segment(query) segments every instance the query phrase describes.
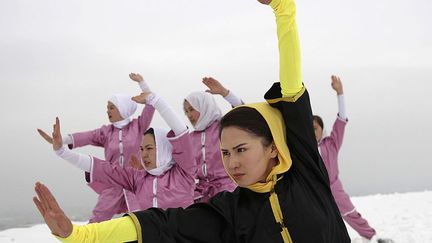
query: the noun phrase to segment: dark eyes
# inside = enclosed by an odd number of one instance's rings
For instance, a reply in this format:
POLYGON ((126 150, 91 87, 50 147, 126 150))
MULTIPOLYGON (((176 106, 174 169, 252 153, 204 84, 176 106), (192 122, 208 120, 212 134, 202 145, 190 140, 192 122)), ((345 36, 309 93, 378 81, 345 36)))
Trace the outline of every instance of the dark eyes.
MULTIPOLYGON (((237 153, 241 153, 246 151, 248 149, 244 148, 238 148, 235 150, 237 153)), ((230 154, 230 152, 226 151, 222 151, 223 158, 224 157, 229 156, 230 154)))
POLYGON ((238 147, 237 152, 244 152, 247 150, 244 148, 239 148, 238 147))
POLYGON ((145 148, 141 146, 140 147, 141 152, 142 151, 146 150, 147 151, 153 150, 153 147, 145 147, 145 148))

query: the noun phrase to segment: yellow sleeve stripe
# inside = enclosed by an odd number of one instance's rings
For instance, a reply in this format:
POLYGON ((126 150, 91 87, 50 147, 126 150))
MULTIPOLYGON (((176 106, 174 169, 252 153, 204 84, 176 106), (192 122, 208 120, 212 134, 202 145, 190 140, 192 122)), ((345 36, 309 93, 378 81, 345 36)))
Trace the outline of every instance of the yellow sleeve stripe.
POLYGON ((137 233, 138 243, 142 243, 143 241, 142 234, 142 230, 141 225, 138 219, 134 213, 128 213, 127 215, 131 218, 135 226, 137 233))
POLYGON ((288 102, 296 102, 304 93, 306 89, 304 86, 294 97, 284 97, 273 99, 266 99, 266 100, 269 104, 273 104, 281 101, 288 102))

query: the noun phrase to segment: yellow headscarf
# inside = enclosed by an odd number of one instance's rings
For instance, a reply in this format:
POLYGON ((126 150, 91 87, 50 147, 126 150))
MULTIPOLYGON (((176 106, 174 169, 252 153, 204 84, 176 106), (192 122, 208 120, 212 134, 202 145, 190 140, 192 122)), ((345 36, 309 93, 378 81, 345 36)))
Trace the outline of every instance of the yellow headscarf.
MULTIPOLYGON (((261 193, 270 192, 273 188, 276 183, 276 175, 281 174, 287 171, 291 167, 292 163, 289 150, 286 141, 286 134, 285 125, 281 114, 279 110, 270 106, 267 102, 259 102, 261 103, 256 103, 244 105, 233 108, 234 109, 241 107, 247 107, 252 108, 259 112, 263 116, 269 127, 276 147, 278 150, 278 164, 274 166, 268 175, 265 182, 257 182, 247 187, 249 189, 255 192, 261 193)), ((228 172, 227 168, 225 168, 229 176, 235 181, 228 172)))

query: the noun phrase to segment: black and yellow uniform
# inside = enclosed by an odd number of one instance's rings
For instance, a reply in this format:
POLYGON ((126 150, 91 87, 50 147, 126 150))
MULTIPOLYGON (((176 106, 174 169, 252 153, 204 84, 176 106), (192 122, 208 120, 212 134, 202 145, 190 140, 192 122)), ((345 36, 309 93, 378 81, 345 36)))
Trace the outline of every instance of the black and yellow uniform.
MULTIPOLYGON (((327 174, 323 163, 318 153, 312 125, 312 115, 307 90, 301 91, 298 96, 291 98, 281 98, 279 82, 273 86, 266 94, 267 101, 281 111, 286 127, 286 140, 289 150, 292 163, 288 171, 278 175, 278 180, 274 187, 274 191, 277 195, 283 219, 281 223, 277 224, 269 197, 274 192, 256 193, 250 189, 238 187, 233 193, 223 192, 212 198, 208 204, 195 204, 186 209, 169 209, 165 211, 158 209, 153 209, 129 214, 138 226, 138 242, 235 242, 284 242, 281 232, 282 228, 286 228, 289 235, 286 242, 323 243, 350 242, 345 226, 330 191, 327 174)), ((274 109, 261 104, 245 105, 256 109, 267 119, 279 119, 279 117, 267 117, 262 113, 262 109, 274 109)))
POLYGON ((296 7, 293 0, 273 0, 270 4, 275 12, 280 55, 280 83, 276 83, 265 95, 267 102, 245 105, 256 110, 264 117, 271 131, 278 153, 278 164, 272 168, 265 182, 258 182, 245 188, 239 187, 233 192, 223 192, 218 194, 207 203, 195 204, 185 209, 180 208, 164 210, 152 208, 145 211, 131 213, 120 219, 104 222, 98 225, 75 226, 70 237, 61 240, 65 242, 114 242, 203 243, 261 243, 265 242, 302 243, 346 243, 351 242, 330 190, 327 173, 319 154, 312 125, 312 113, 308 94, 302 84, 301 73, 300 51, 295 18, 296 7))

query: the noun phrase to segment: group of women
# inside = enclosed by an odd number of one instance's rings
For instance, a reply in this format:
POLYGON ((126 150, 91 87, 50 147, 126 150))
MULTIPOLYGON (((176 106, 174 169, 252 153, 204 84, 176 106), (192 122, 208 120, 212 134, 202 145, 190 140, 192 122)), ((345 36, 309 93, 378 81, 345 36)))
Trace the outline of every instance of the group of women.
POLYGON ((223 191, 232 191, 237 187, 224 170, 219 145, 219 121, 223 114, 211 94, 220 94, 234 107, 244 103, 233 92, 228 90, 218 81, 210 77, 203 78, 203 82, 208 88, 208 92, 193 92, 184 99, 184 112, 194 128, 191 132, 162 97, 151 91, 149 87, 140 74, 131 73, 129 77, 138 83, 142 90, 141 94, 133 97, 117 93, 110 98, 107 105, 107 114, 111 124, 90 131, 75 133, 62 137, 60 130, 60 121, 57 117, 52 137, 39 128, 40 135, 52 145, 56 154, 85 172, 88 185, 100 195, 89 223, 100 222, 111 219, 115 214, 137 211, 153 207, 165 208, 174 207, 186 207, 195 202, 206 202, 217 193, 223 191), (106 159, 102 160, 70 149, 90 145, 104 147, 106 159), (149 127, 155 110, 161 115, 172 131, 158 127, 149 127), (137 108, 137 104, 145 104, 142 114, 136 119, 130 118, 137 108))
MULTIPOLYGON (((86 181, 100 196, 88 225, 74 225, 64 213, 47 187, 38 181, 35 187, 37 195, 33 200, 51 231, 61 242, 312 242, 351 242, 342 217, 361 218, 354 208, 340 206, 334 195, 340 195, 343 190, 337 177, 337 164, 328 163, 321 158, 336 157, 341 143, 346 118, 339 109, 340 128, 336 148, 326 145, 334 142, 322 136, 323 125, 312 114, 309 95, 302 81, 299 43, 296 22, 296 6, 294 0, 257 0, 263 4, 270 5, 276 17, 277 33, 280 56, 280 82, 274 83, 264 96, 266 101, 247 105, 213 78, 204 78, 203 83, 209 88, 208 92, 195 92, 186 97, 183 102, 184 111, 193 127, 189 129, 160 95, 151 91, 148 85, 140 75, 131 73, 130 78, 138 83, 142 92, 136 96, 114 95, 108 100, 107 111, 111 124, 91 131, 62 136, 59 118, 55 121, 52 137, 43 131, 38 131, 52 146, 57 155, 86 172, 86 181), (71 149, 86 145, 100 146, 106 150, 104 160, 77 152, 71 149), (234 108, 223 116, 211 94, 221 94, 234 108), (160 114, 171 130, 149 126, 155 110, 160 114), (130 119, 138 104, 145 104, 141 115, 136 119, 130 119), (115 214, 124 213, 124 217, 109 219, 115 214)), ((366 231, 363 240, 370 240, 376 232, 366 231)))

